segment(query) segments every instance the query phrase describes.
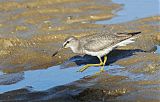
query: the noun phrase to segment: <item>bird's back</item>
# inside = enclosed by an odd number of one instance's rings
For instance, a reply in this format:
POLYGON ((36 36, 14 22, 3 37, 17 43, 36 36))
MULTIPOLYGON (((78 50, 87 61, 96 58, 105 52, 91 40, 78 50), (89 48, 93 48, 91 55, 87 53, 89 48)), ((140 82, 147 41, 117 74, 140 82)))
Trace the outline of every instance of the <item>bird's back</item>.
POLYGON ((104 33, 98 33, 91 35, 83 37, 80 39, 81 45, 83 47, 87 50, 93 51, 97 51, 102 50, 105 48, 109 47, 118 43, 131 37, 135 35, 133 34, 137 34, 141 32, 126 33, 121 33, 117 34, 119 33, 111 34, 107 33, 103 32, 104 33))

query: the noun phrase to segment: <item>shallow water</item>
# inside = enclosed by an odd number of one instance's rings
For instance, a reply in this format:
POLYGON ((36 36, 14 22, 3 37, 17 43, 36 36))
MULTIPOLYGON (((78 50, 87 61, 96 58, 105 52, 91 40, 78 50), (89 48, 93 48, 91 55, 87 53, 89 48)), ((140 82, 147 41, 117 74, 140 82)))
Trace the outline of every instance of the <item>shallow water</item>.
POLYGON ((159 3, 160 1, 158 0, 140 0, 136 1, 132 0, 113 0, 113 2, 121 4, 123 4, 124 7, 122 8, 123 9, 117 12, 116 13, 117 16, 109 20, 97 21, 96 20, 96 24, 113 24, 122 23, 138 19, 147 17, 152 16, 159 15, 159 3))
POLYGON ((156 46, 157 48, 155 52, 156 53, 160 54, 160 46, 158 45, 156 46))
POLYGON ((3 75, 3 72, 0 71, 0 75, 3 75))
MULTIPOLYGON (((92 75, 100 69, 99 67, 92 67, 88 69, 85 72, 81 73, 75 71, 79 70, 82 66, 76 67, 72 67, 64 69, 60 69, 60 66, 54 66, 47 69, 31 71, 24 71, 23 78, 24 76, 24 79, 16 83, 8 85, 0 85, 0 93, 2 93, 6 92, 23 88, 31 88, 32 91, 41 91, 46 90, 52 88, 56 86, 62 85, 78 80, 86 76, 91 75, 92 75)), ((118 12, 116 17, 112 18, 111 20, 99 21, 95 22, 98 24, 112 24, 125 22, 133 20, 140 18, 156 15, 158 14, 157 11, 157 7, 154 7, 158 5, 157 1, 152 1, 146 2, 146 0, 137 1, 125 0, 114 0, 114 2, 124 4, 124 8, 120 11, 118 12), (143 2, 143 7, 142 5, 143 2), (133 4, 134 2, 134 6, 133 4), (137 10, 138 8, 138 12, 137 10), (136 9, 136 13, 135 11, 136 9), (134 16, 133 14, 134 12, 134 16)), ((126 76, 135 81, 137 80, 146 78, 147 77, 143 74, 134 74, 127 71, 122 71, 121 68, 123 69, 124 68, 117 65, 113 65, 111 66, 106 66, 105 69, 110 75, 119 75, 126 76)), ((160 48, 158 45, 157 48, 156 53, 160 53, 160 48)), ((1 75, 4 73, 0 72, 0 76, 1 75)))
MULTIPOLYGON (((76 72, 83 66, 67 68, 63 69, 60 69, 60 66, 54 66, 47 69, 41 70, 29 71, 25 71, 24 74, 24 79, 21 81, 14 84, 8 85, 0 85, 0 93, 2 93, 13 90, 30 87, 35 91, 41 91, 46 90, 53 87, 66 84, 80 79, 86 76, 92 75, 99 71, 100 68, 98 67, 91 67, 85 71, 81 73, 82 72, 76 72)), ((114 68, 123 68, 117 65, 112 65, 114 66, 107 66, 106 65, 105 70, 109 70, 114 68)))

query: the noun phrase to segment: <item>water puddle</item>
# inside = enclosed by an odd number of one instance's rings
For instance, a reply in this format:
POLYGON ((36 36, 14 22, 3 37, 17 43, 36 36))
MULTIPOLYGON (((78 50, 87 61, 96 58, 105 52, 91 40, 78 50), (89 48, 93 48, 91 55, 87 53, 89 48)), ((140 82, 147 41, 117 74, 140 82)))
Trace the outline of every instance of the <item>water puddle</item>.
POLYGON ((122 9, 123 10, 121 10, 116 13, 117 15, 117 16, 109 20, 99 21, 96 22, 96 24, 115 24, 119 23, 126 22, 138 19, 147 17, 152 16, 159 15, 159 0, 147 0, 149 1, 143 0, 139 0, 135 2, 134 0, 111 0, 116 3, 122 4, 124 5, 122 9))
POLYGON ((156 46, 157 48, 155 52, 156 53, 160 54, 160 46, 158 45, 156 46))
MULTIPOLYGON (((14 84, 8 85, 0 85, 0 93, 2 93, 6 92, 23 88, 30 87, 35 91, 41 91, 49 89, 53 87, 66 84, 80 79, 86 76, 92 75, 99 71, 101 69, 98 67, 92 67, 81 73, 80 72, 76 72, 83 66, 75 67, 73 67, 64 69, 60 69, 60 66, 54 66, 47 69, 42 70, 28 71, 24 72, 23 76, 24 78, 23 80, 18 82, 14 84)), ((105 70, 109 70, 118 68, 122 68, 121 67, 117 65, 113 65, 111 66, 107 66, 106 65, 105 70)))
POLYGON ((0 75, 3 75, 3 72, 0 71, 0 75))
MULTIPOLYGON (((92 75, 100 70, 100 67, 92 67, 81 73, 80 72, 76 72, 83 66, 76 67, 72 67, 63 69, 62 70, 59 64, 58 66, 54 66, 47 69, 36 70, 26 71, 23 73, 14 75, 15 78, 21 77, 16 83, 12 83, 7 85, 0 85, 0 94, 10 91, 19 89, 24 88, 30 87, 31 88, 35 91, 41 91, 46 90, 52 88, 56 86, 62 85, 78 80, 86 76, 92 75)), ((144 0, 140 0, 135 2, 134 0, 112 0, 116 3, 124 4, 124 6, 123 10, 120 11, 116 14, 119 15, 115 17, 110 20, 98 21, 95 23, 100 24, 112 24, 125 22, 133 20, 150 16, 158 15, 158 11, 159 1, 157 0, 147 0, 149 1, 144 0)), ((112 75, 118 75, 129 76, 131 79, 138 80, 145 77, 144 76, 143 74, 137 74, 130 73, 127 71, 120 70, 125 67, 123 67, 116 65, 111 65, 109 66, 105 66, 105 71, 106 69, 108 73, 112 75)), ((157 51, 156 49, 155 53, 160 53, 160 46, 157 45, 157 51)), ((4 72, 3 74, 0 70, 0 79, 2 75, 3 76, 4 72)), ((9 76, 12 77, 12 75, 9 76)), ((4 0, 0 0, 2 1, 4 0)))
MULTIPOLYGON (((119 69, 115 68, 113 69, 108 72, 113 74, 111 75, 118 76, 116 75, 121 76, 126 76, 131 80, 137 81, 141 80, 145 80, 145 75, 143 73, 139 74, 138 72, 138 74, 129 72, 128 70, 121 70, 125 67, 120 67, 122 68, 117 68, 119 69)), ((146 77, 146 79, 147 79, 147 78, 146 77)))

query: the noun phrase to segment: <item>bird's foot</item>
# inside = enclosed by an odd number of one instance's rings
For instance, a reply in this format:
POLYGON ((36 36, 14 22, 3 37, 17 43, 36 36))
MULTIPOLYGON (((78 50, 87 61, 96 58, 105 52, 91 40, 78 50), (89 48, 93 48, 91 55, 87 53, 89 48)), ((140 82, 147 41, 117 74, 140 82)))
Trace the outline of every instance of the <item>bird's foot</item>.
POLYGON ((88 68, 90 66, 86 65, 84 66, 79 70, 76 72, 82 72, 88 68))
POLYGON ((101 71, 96 72, 95 75, 99 75, 101 73, 105 72, 104 67, 103 65, 100 70, 101 71))
MULTIPOLYGON (((82 72, 92 66, 99 66, 103 65, 103 62, 102 62, 98 64, 88 64, 82 67, 78 72, 82 72)), ((102 67, 101 69, 103 69, 102 67)))
POLYGON ((104 67, 104 65, 103 65, 100 70, 100 72, 105 72, 104 67))

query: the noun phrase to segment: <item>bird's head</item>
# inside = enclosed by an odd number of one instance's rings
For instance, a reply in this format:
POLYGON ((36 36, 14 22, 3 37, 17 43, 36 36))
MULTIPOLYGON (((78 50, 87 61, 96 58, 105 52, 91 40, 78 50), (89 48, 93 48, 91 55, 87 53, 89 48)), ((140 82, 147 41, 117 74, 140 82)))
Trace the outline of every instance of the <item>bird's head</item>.
POLYGON ((75 37, 71 36, 67 38, 66 38, 63 44, 63 48, 73 48, 77 46, 79 45, 77 45, 78 43, 78 39, 75 37))
POLYGON ((64 42, 62 47, 53 54, 52 56, 55 56, 61 49, 66 48, 71 48, 73 52, 75 51, 79 44, 79 40, 75 37, 71 36, 67 38, 66 38, 64 42))

